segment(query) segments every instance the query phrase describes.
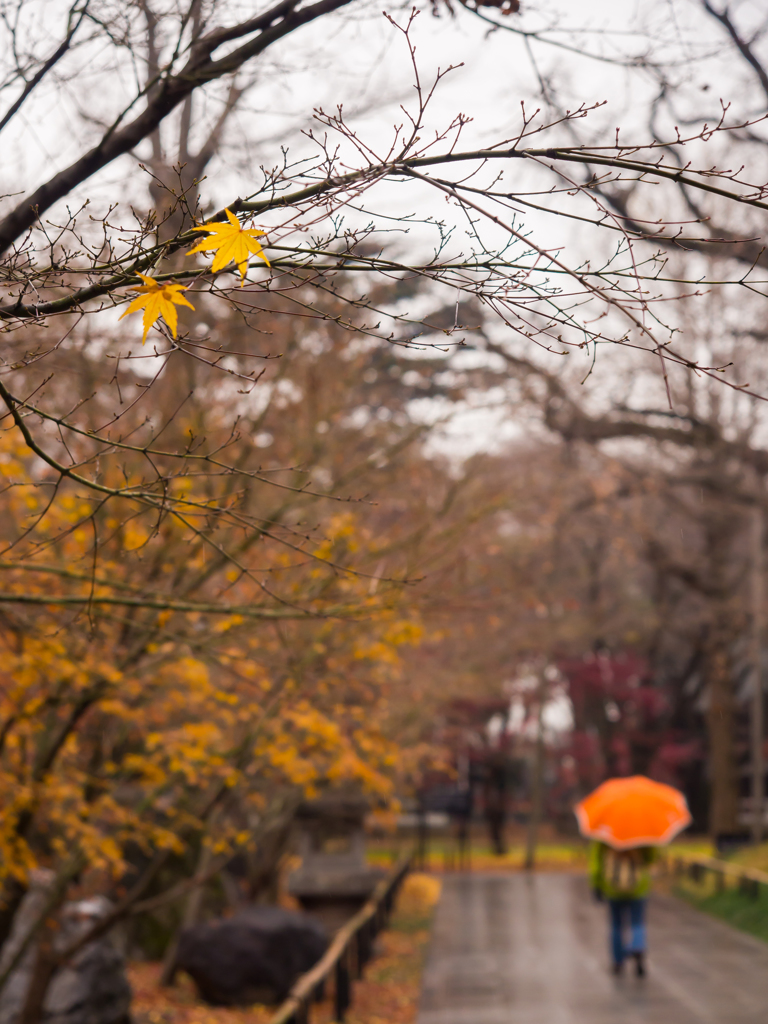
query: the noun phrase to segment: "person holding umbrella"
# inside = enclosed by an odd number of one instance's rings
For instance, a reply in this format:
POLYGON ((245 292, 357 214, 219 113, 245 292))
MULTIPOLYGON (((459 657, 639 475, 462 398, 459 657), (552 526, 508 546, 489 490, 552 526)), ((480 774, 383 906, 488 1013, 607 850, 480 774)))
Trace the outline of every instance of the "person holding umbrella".
POLYGON ((627 958, 634 957, 637 977, 646 974, 646 950, 645 907, 651 881, 650 867, 656 855, 656 848, 667 844, 692 821, 684 795, 676 789, 641 776, 607 780, 574 808, 582 835, 593 840, 590 852, 590 881, 598 898, 607 900, 609 909, 611 955, 613 973, 619 975, 627 958), (625 937, 629 925, 629 942, 625 937))
POLYGON ((635 960, 636 973, 639 978, 645 976, 646 931, 645 922, 645 906, 651 882, 650 866, 655 858, 655 849, 650 846, 617 851, 604 843, 592 842, 590 850, 590 881, 597 900, 607 900, 610 912, 612 968, 614 974, 621 975, 625 960, 631 957, 635 960), (625 939, 629 927, 629 942, 625 939))

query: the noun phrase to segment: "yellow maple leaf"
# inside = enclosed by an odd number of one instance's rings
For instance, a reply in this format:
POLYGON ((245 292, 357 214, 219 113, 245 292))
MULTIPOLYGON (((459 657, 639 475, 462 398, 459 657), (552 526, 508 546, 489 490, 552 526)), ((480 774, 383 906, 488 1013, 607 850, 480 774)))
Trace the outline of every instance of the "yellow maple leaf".
POLYGON ((195 308, 187 299, 180 294, 187 286, 165 282, 160 282, 137 271, 137 275, 146 283, 133 289, 140 294, 130 304, 120 319, 143 308, 143 325, 144 329, 142 345, 146 340, 150 327, 162 316, 175 338, 177 334, 178 316, 175 305, 184 305, 191 309, 195 308))
POLYGON ((272 266, 263 252, 261 244, 257 240, 257 236, 265 235, 264 231, 255 228, 247 229, 242 228, 238 219, 228 208, 225 212, 229 222, 216 222, 194 227, 192 230, 209 232, 209 236, 195 246, 189 253, 216 251, 212 266, 213 271, 221 270, 231 262, 235 263, 241 276, 241 286, 243 285, 250 255, 252 254, 262 259, 268 266, 272 266))

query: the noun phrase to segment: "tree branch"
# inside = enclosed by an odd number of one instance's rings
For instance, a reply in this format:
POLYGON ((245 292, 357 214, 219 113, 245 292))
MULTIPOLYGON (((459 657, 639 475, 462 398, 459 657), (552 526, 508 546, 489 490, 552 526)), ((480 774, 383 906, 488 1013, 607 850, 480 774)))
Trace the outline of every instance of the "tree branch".
POLYGON ((214 31, 193 44, 187 64, 178 73, 161 80, 156 96, 148 99, 146 109, 130 123, 121 128, 110 128, 94 148, 53 177, 15 207, 0 223, 0 253, 6 250, 39 220, 40 215, 118 157, 129 152, 154 132, 165 118, 197 88, 237 71, 241 66, 261 53, 275 42, 301 27, 349 4, 353 0, 322 0, 296 11, 298 0, 283 0, 267 12, 231 28, 214 31), (257 37, 216 61, 210 59, 210 55, 222 44, 258 31, 257 37))
POLYGON ((11 106, 6 113, 0 120, 0 132, 9 123, 44 77, 68 51, 74 37, 85 17, 90 0, 85 0, 82 7, 78 13, 76 4, 71 8, 69 18, 70 26, 64 39, 56 50, 40 68, 30 81, 26 85, 21 94, 11 106), (72 25, 72 16, 76 13, 80 15, 72 25))

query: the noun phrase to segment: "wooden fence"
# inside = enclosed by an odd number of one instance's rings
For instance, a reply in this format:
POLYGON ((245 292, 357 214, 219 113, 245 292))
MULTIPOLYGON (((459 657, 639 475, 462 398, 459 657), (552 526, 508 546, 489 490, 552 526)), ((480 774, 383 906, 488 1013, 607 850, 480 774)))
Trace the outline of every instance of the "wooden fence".
POLYGON ((768 873, 755 869, 746 868, 726 861, 704 856, 693 856, 670 852, 664 852, 663 863, 668 873, 674 878, 681 879, 686 876, 695 883, 702 884, 710 873, 714 879, 716 891, 724 891, 730 878, 737 889, 754 900, 759 898, 761 886, 768 886, 768 873))
POLYGON ((400 862, 393 872, 379 883, 365 906, 337 932, 327 951, 314 967, 297 980, 287 998, 278 1009, 269 1024, 309 1024, 312 1005, 324 998, 329 980, 333 977, 334 1022, 343 1022, 352 998, 352 981, 361 977, 364 966, 371 957, 376 936, 387 924, 398 891, 411 866, 412 855, 400 862))

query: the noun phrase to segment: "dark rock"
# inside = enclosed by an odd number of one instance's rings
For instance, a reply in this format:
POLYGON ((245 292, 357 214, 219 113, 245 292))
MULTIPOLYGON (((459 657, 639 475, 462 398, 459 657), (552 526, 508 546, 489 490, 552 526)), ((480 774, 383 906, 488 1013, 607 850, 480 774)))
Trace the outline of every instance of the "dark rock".
MULTIPOLYGON (((54 974, 45 997, 42 1021, 46 1024, 129 1024, 131 992, 125 971, 125 959, 115 936, 106 936, 87 944, 64 966, 54 974)), ((0 959, 0 969, 10 962, 44 907, 52 879, 47 873, 38 872, 16 916, 11 934, 0 959)), ((110 902, 102 897, 65 904, 62 910, 54 949, 64 949, 93 926, 95 922, 111 910, 110 902)), ((0 995, 0 1024, 16 1024, 27 996, 37 949, 33 942, 10 975, 7 985, 0 995)))
POLYGON ((288 994, 294 982, 320 959, 328 945, 328 937, 321 925, 307 915, 278 907, 252 906, 241 911, 233 917, 195 925, 181 932, 174 967, 185 971, 193 978, 201 998, 212 1005, 230 1006, 247 1005, 257 1002, 272 1004, 281 1002, 288 994))
POLYGON ((71 963, 58 971, 54 977, 46 997, 43 1020, 44 1024, 128 1024, 131 992, 125 973, 125 965, 122 955, 107 941, 101 940, 85 946, 73 959, 71 963))

